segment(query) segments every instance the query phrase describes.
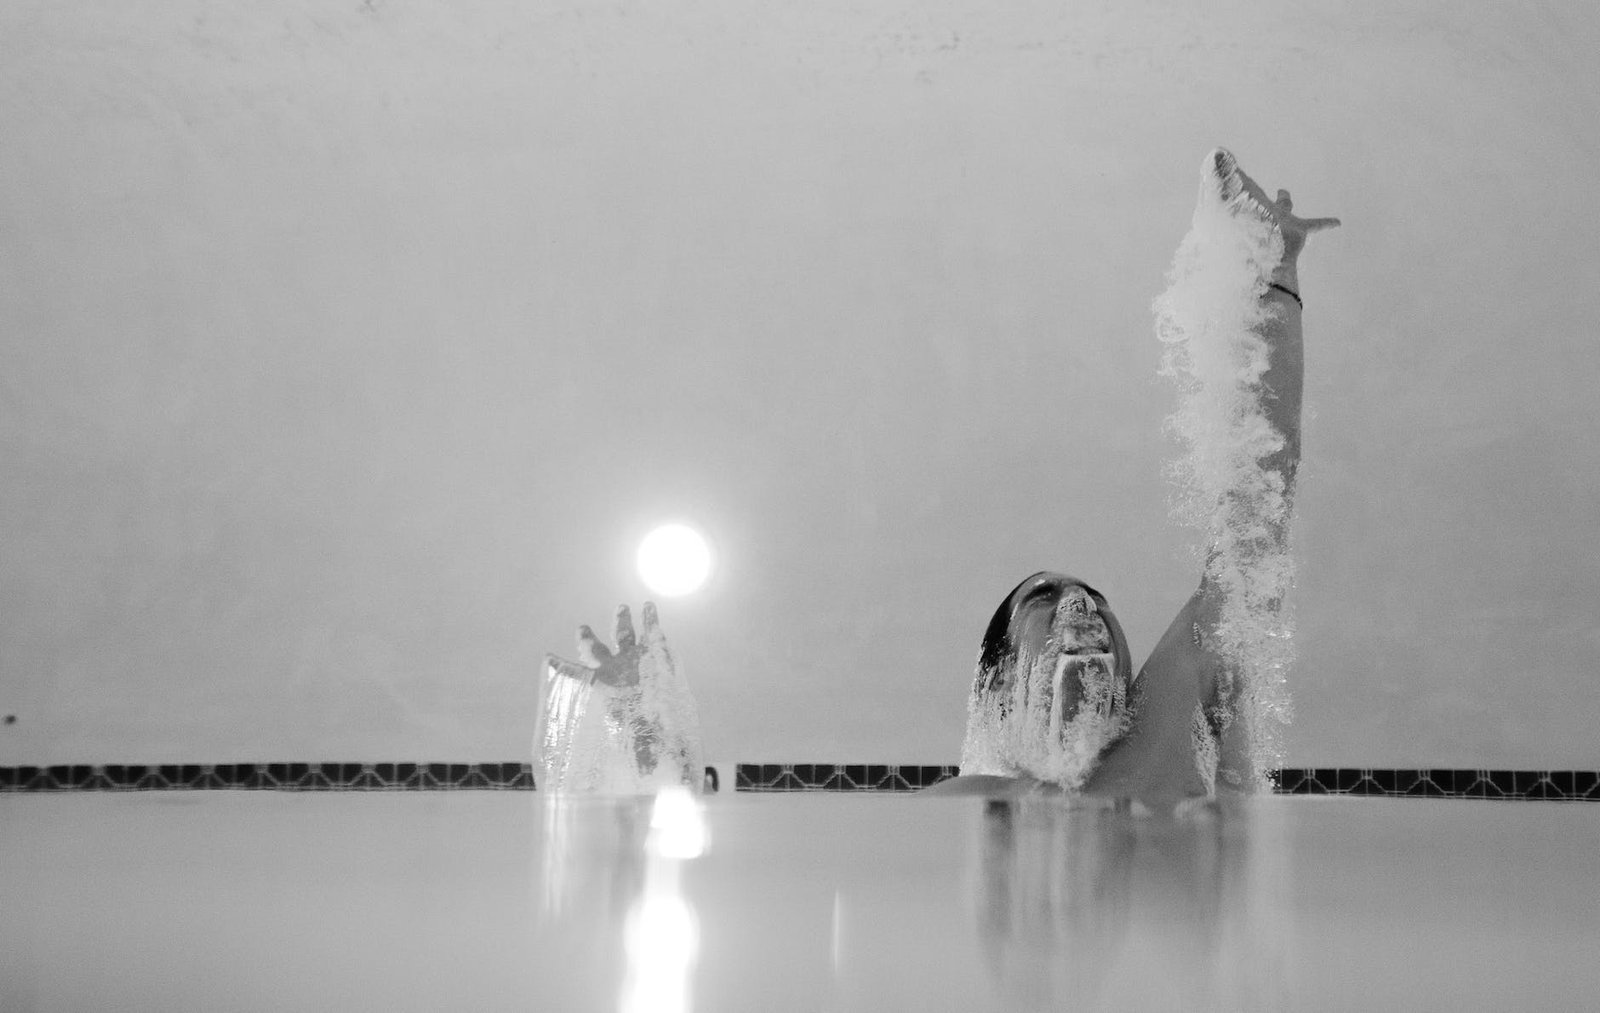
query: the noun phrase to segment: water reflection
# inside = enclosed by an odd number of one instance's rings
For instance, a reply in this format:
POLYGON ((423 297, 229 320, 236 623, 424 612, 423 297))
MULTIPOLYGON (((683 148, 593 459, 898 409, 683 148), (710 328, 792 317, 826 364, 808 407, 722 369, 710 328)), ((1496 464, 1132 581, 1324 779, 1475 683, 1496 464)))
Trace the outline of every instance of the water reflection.
POLYGON ((1170 1009, 1283 1009, 1284 953, 1284 850, 1275 844, 1273 822, 1254 818, 1247 801, 1172 813, 1136 814, 1121 806, 1043 798, 1015 798, 985 802, 970 866, 975 923, 988 971, 1009 1008, 1170 1009))
POLYGON ((540 918, 535 943, 542 965, 560 972, 551 982, 556 998, 585 999, 608 993, 616 996, 620 1013, 684 1013, 691 1008, 690 982, 698 955, 698 918, 683 888, 683 865, 706 852, 710 841, 701 803, 689 789, 675 786, 661 789, 653 796, 543 796, 540 837, 535 849, 539 863, 537 908, 540 918))
POLYGON ((660 789, 655 797, 646 849, 647 854, 643 887, 628 916, 625 934, 627 966, 619 1007, 621 1013, 686 1013, 690 1008, 690 981, 698 951, 698 926, 694 909, 684 893, 681 874, 683 863, 703 855, 709 839, 701 805, 688 789, 680 786, 660 789))

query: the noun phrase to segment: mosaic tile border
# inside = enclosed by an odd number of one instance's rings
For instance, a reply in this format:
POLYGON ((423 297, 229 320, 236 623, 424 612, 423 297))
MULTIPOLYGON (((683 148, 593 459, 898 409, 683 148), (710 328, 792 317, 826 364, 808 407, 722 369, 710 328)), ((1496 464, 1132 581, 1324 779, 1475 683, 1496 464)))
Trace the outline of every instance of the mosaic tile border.
POLYGON ((287 762, 271 763, 131 765, 75 765, 0 767, 0 792, 198 790, 383 791, 390 790, 531 790, 535 787, 529 763, 459 763, 397 762, 393 763, 287 762))
POLYGON ((1327 794, 1398 797, 1453 797, 1522 800, 1600 801, 1600 772, 1568 770, 1500 770, 1443 768, 1419 769, 1359 768, 1286 768, 1277 772, 1276 791, 1281 794, 1327 794))
POLYGON ((922 789, 959 775, 959 767, 950 765, 831 764, 738 764, 736 790, 768 792, 823 791, 877 791, 908 792, 922 789))
MULTIPOLYGON (((128 765, 68 765, 0 767, 0 792, 223 790, 334 791, 529 790, 536 788, 530 764, 518 762, 478 763, 401 762, 387 763, 276 763, 128 765)), ((1342 768, 1285 768, 1273 774, 1277 794, 1427 797, 1600 802, 1600 771, 1538 770, 1342 768)), ((745 792, 883 791, 912 792, 958 775, 955 765, 738 763, 734 790, 745 792)))
MULTIPOLYGON (((1285 768, 1272 773, 1275 794, 1353 795, 1397 797, 1450 797, 1511 800, 1600 801, 1600 771, 1538 770, 1347 768, 1285 768)), ((811 764, 742 764, 739 768, 738 789, 743 791, 918 790, 959 774, 956 766, 878 766, 811 764)))

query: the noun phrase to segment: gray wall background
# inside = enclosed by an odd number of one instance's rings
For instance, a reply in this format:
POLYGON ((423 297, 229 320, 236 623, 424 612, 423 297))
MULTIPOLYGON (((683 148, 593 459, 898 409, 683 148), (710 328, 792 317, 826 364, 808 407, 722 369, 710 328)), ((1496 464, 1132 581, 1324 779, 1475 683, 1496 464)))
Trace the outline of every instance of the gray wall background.
POLYGON ((1067 568, 1108 592, 1142 658, 1193 585, 1187 535, 1166 520, 1162 419, 1171 406, 1148 309, 1191 214, 1200 156, 1225 143, 1266 187, 1291 187, 1302 214, 1343 216, 1304 257, 1309 409, 1299 517, 1301 639, 1290 761, 1304 764, 1600 766, 1600 549, 1597 542, 1599 319, 1600 14, 1590 4, 1161 2, 664 0, 615 4, 9 1, 0 12, 0 706, 0 763, 517 758, 529 748, 539 656, 645 594, 632 572, 632 548, 656 521, 691 518, 716 540, 722 567, 705 593, 662 604, 663 622, 700 700, 709 754, 718 759, 953 762, 978 635, 1001 595, 1035 568, 1067 568))

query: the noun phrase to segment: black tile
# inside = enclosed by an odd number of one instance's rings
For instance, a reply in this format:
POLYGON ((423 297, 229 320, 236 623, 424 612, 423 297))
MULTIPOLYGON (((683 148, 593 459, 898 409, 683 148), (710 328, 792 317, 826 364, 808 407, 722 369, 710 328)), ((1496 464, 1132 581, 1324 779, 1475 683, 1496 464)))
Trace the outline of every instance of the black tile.
POLYGON ((1512 771, 1511 773, 1516 794, 1520 796, 1525 795, 1536 785, 1540 778, 1539 771, 1512 771))
POLYGON ((1430 779, 1426 777, 1425 772, 1419 772, 1417 777, 1405 791, 1406 795, 1416 797, 1443 797, 1447 794, 1430 779))
POLYGON ((1328 794, 1327 786, 1317 777, 1315 770, 1306 774, 1295 791, 1296 794, 1314 794, 1321 795, 1328 794))
POLYGON ((1277 776, 1275 780, 1274 789, 1277 793, 1292 794, 1303 783, 1306 777, 1306 773, 1303 769, 1293 768, 1286 768, 1277 772, 1277 776))
POLYGON ((379 777, 372 765, 360 764, 347 764, 341 771, 341 787, 347 790, 367 791, 382 790, 387 787, 386 782, 379 777), (354 772, 349 771, 351 767, 355 768, 354 772))
POLYGON ((1575 797, 1594 798, 1594 793, 1600 786, 1600 771, 1574 771, 1572 792, 1575 797))
POLYGON ((107 767, 108 777, 117 788, 127 790, 141 789, 147 786, 149 774, 148 767, 141 765, 124 765, 115 768, 116 774, 112 774, 113 768, 107 767))
MULTIPOLYGON (((517 769, 514 775, 507 783, 507 787, 518 790, 531 790, 535 787, 531 764, 516 764, 517 769)), ((726 790, 733 790, 731 786, 726 790)))
POLYGON ((1368 770, 1367 775, 1377 789, 1378 794, 1392 793, 1401 789, 1400 778, 1400 772, 1392 769, 1380 769, 1368 770))
POLYGON ((947 767, 935 765, 922 765, 919 771, 919 776, 915 783, 916 788, 927 788, 947 778, 947 767))
POLYGON ((760 765, 754 764, 738 763, 735 768, 735 781, 734 790, 751 790, 759 783, 760 765))
POLYGON ((891 772, 880 786, 883 790, 896 791, 908 791, 912 789, 900 772, 900 768, 891 768, 891 772))
POLYGON ((478 764, 468 765, 456 783, 458 787, 476 789, 488 789, 494 786, 478 764))
POLYGON ((353 781, 359 776, 361 768, 359 764, 350 764, 334 762, 325 762, 314 765, 312 775, 314 779, 320 776, 329 785, 336 788, 342 788, 353 781))
POLYGON ((1564 797, 1576 797, 1576 771, 1550 771, 1547 775, 1549 782, 1564 797))
POLYGON ((334 765, 319 763, 310 763, 301 765, 305 768, 300 777, 295 780, 294 787, 301 790, 330 790, 335 786, 328 769, 334 765))
POLYGON ((1567 797, 1557 789, 1546 779, 1540 779, 1530 786, 1524 794, 1524 798, 1547 800, 1556 800, 1563 799, 1567 797))
POLYGON ((54 790, 82 790, 88 787, 93 778, 94 767, 86 765, 59 765, 48 768, 49 781, 53 782, 54 790))
POLYGON ((1360 778, 1346 788, 1342 789, 1345 793, 1360 796, 1383 796, 1391 793, 1391 789, 1386 783, 1382 783, 1372 778, 1369 771, 1362 771, 1360 778))

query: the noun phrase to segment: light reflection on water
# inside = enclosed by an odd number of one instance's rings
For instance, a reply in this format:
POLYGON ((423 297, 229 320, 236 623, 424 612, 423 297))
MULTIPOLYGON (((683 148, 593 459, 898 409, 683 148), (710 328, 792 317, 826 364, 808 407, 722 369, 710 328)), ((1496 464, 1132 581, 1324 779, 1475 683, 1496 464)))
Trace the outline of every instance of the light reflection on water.
POLYGON ((991 806, 982 799, 841 794, 719 794, 701 798, 710 847, 695 828, 651 854, 653 797, 568 799, 508 792, 292 792, 0 794, 0 1009, 84 1013, 134 1010, 617 1011, 629 970, 629 915, 646 896, 678 897, 683 905, 635 921, 667 964, 687 973, 689 1008, 700 1011, 1212 1009, 1588 1009, 1599 992, 1600 805, 1426 800, 1254 797, 1213 814, 1143 816, 1032 797, 991 806))
POLYGON ((787 841, 759 846, 765 835, 749 816, 786 813, 771 800, 733 802, 746 842, 761 852, 696 877, 690 864, 709 850, 705 804, 686 791, 670 790, 651 798, 546 798, 536 854, 540 857, 540 964, 619 983, 621 1013, 665 1013, 723 1006, 715 996, 735 994, 761 975, 761 960, 780 960, 820 1009, 866 1009, 893 996, 934 1001, 949 984, 1013 1010, 1071 1004, 1095 1008, 1255 1009, 1281 1007, 1288 968, 1286 917, 1287 859, 1279 821, 1254 816, 1248 807, 1211 804, 1179 813, 1132 813, 1125 807, 1043 798, 968 800, 964 807, 933 800, 837 800, 872 824, 895 809, 919 823, 936 814, 944 832, 874 859, 868 831, 835 806, 827 823, 791 820, 796 807, 821 811, 814 800, 789 800, 787 841), (886 939, 916 940, 915 954, 938 973, 922 975, 886 939), (919 851, 932 847, 939 865, 918 881, 919 851), (787 903, 768 906, 774 877, 783 878, 787 903), (702 918, 721 945, 703 954, 702 918), (694 1000, 697 971, 707 980, 707 1002, 694 1000), (730 955, 723 945, 746 945, 753 927, 760 944, 730 955))
POLYGON ((543 806, 542 839, 535 844, 541 860, 539 906, 543 915, 541 947, 558 947, 583 964, 609 963, 608 956, 621 949, 619 1013, 685 1013, 693 1008, 691 983, 699 946, 699 919, 683 888, 683 865, 707 852, 709 833, 701 803, 689 789, 677 786, 660 788, 653 796, 606 798, 551 795, 543 806))

